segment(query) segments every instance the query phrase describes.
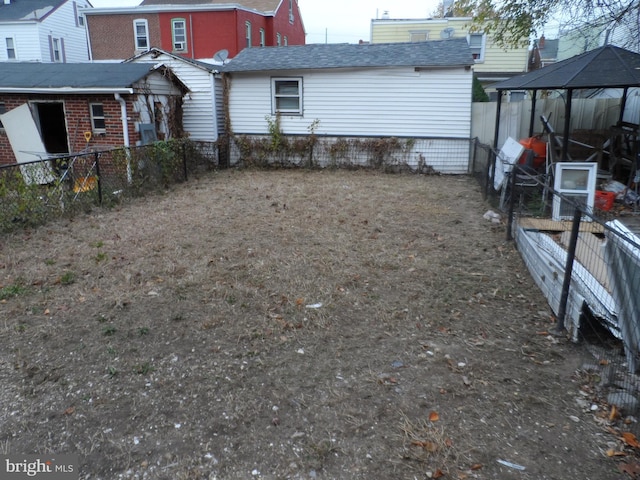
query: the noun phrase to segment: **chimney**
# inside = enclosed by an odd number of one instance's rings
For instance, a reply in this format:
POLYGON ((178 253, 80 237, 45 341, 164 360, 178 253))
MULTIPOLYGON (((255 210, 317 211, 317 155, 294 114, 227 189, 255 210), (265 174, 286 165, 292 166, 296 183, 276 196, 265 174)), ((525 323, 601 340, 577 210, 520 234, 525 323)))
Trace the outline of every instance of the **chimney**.
POLYGON ((538 48, 540 49, 544 49, 545 47, 545 38, 544 33, 540 38, 538 44, 538 48))

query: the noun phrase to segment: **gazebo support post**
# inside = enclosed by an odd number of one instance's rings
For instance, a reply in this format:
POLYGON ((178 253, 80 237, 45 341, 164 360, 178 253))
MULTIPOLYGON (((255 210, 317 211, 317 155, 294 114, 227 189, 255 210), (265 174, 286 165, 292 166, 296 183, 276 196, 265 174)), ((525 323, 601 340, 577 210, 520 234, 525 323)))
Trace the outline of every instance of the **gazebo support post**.
POLYGON ((565 112, 564 130, 563 137, 562 153, 561 158, 563 162, 567 162, 568 158, 569 139, 570 133, 571 113, 572 99, 573 89, 568 89, 567 94, 565 112))
POLYGON ((537 90, 533 90, 532 92, 531 111, 529 129, 529 137, 533 136, 535 120, 536 103, 537 97, 537 90))

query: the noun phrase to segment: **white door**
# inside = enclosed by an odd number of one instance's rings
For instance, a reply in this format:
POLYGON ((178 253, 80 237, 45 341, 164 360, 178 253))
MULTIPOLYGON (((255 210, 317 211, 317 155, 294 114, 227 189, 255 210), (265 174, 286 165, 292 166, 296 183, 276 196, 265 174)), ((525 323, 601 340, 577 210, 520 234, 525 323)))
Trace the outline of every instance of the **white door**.
MULTIPOLYGON (((0 116, 4 128, 9 140, 17 162, 21 164, 49 157, 46 150, 28 104, 24 104, 0 116)), ((20 167, 25 183, 30 184, 48 184, 54 182, 56 178, 49 161, 40 163, 24 165, 20 167)))

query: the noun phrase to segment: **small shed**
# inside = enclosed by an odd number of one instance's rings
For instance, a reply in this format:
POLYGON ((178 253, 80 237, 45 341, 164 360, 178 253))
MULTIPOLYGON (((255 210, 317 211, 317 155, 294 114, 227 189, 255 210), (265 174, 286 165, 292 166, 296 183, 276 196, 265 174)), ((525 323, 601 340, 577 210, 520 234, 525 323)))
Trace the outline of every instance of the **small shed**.
POLYGON ((444 173, 466 173, 468 168, 468 144, 471 130, 472 70, 474 59, 465 38, 438 41, 384 44, 322 44, 254 49, 245 49, 221 69, 228 79, 228 103, 230 122, 234 135, 268 135, 269 122, 264 119, 278 117, 282 133, 289 135, 307 135, 312 127, 317 135, 329 137, 387 137, 465 139, 467 147, 452 156, 446 151, 437 158, 429 156, 437 170, 444 173))
POLYGON ((184 99, 183 110, 183 126, 185 134, 192 140, 214 142, 216 141, 224 125, 223 119, 222 96, 222 84, 217 65, 191 59, 157 48, 152 48, 125 61, 129 63, 151 63, 168 67, 182 83, 188 87, 189 91, 184 99))
POLYGON ((188 90, 168 68, 144 64, 77 63, 73 64, 17 63, 5 63, 0 70, 0 140, 0 164, 37 160, 53 154, 61 155, 88 150, 140 145, 159 138, 167 138, 181 132, 182 126, 171 120, 181 117, 172 113, 181 108, 182 98, 188 90))

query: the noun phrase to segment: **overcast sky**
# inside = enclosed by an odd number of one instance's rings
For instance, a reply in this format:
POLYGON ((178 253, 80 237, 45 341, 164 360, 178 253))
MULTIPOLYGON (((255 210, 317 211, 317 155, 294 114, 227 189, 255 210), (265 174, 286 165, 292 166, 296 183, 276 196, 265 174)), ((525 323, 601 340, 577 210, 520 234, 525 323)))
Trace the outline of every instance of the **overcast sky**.
MULTIPOLYGON (((368 41, 370 37, 370 20, 381 17, 384 11, 388 11, 391 18, 426 18, 434 12, 439 4, 439 0, 298 0, 307 35, 306 43, 356 43, 360 40, 368 41)), ((140 4, 141 0, 89 0, 95 8, 123 6, 135 6, 140 4)), ((235 0, 241 4, 242 0, 235 0)))

